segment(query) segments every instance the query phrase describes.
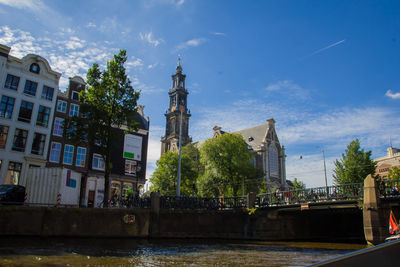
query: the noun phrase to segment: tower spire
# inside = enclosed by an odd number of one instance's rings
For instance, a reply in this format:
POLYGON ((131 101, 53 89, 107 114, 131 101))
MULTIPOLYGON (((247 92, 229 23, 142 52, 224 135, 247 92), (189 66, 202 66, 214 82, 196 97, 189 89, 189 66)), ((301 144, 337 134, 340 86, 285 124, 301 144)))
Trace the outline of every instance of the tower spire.
POLYGON ((182 73, 182 69, 183 71, 181 64, 181 54, 178 54, 178 61, 176 69, 176 73, 182 73))

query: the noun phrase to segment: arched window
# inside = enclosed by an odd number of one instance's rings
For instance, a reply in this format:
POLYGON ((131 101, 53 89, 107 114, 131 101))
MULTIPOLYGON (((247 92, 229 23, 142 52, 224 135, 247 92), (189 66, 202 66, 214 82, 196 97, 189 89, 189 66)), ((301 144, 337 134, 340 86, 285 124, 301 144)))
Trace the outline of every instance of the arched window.
POLYGON ((39 74, 40 70, 40 68, 38 64, 36 63, 32 63, 30 66, 30 67, 29 71, 34 73, 39 74))
POLYGON ((271 144, 269 147, 269 159, 270 171, 271 175, 279 175, 278 157, 278 152, 276 146, 271 144))

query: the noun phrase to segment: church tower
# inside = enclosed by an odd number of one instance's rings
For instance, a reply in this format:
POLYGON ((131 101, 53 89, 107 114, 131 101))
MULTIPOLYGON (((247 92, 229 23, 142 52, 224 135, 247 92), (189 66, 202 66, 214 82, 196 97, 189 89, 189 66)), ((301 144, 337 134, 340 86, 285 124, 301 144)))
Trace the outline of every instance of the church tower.
POLYGON ((189 135, 189 119, 191 115, 187 107, 187 97, 189 93, 185 88, 185 81, 186 75, 182 74, 182 67, 179 58, 178 64, 176 68, 176 74, 172 75, 172 87, 169 92, 169 107, 165 114, 166 118, 166 125, 165 136, 161 138, 161 155, 169 151, 179 151, 179 141, 180 129, 182 129, 181 135, 182 139, 181 142, 182 146, 183 146, 192 141, 189 135))

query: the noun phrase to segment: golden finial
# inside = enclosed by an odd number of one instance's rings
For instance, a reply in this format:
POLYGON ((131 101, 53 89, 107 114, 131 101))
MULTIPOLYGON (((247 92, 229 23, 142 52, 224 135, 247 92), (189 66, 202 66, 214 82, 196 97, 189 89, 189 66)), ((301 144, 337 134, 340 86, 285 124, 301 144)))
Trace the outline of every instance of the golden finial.
POLYGON ((176 72, 179 73, 177 72, 181 73, 182 71, 181 61, 180 63, 181 59, 181 54, 178 54, 178 64, 176 68, 176 72))

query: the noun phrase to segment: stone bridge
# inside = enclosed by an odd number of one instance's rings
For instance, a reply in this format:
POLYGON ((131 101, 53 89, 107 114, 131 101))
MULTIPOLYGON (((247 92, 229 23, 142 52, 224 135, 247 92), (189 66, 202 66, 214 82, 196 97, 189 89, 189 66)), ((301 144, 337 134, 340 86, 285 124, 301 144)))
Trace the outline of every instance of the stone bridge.
POLYGON ((400 196, 389 194, 394 182, 377 183, 370 175, 363 184, 357 184, 316 188, 287 192, 279 192, 258 195, 250 194, 245 197, 222 198, 168 197, 154 193, 148 198, 135 199, 131 202, 117 201, 112 208, 92 208, 62 207, 0 206, 0 236, 26 236, 113 237, 176 238, 204 238, 251 239, 273 241, 312 241, 335 242, 369 242, 376 244, 383 242, 388 235, 388 221, 390 210, 394 210, 397 219, 400 211, 400 196))

